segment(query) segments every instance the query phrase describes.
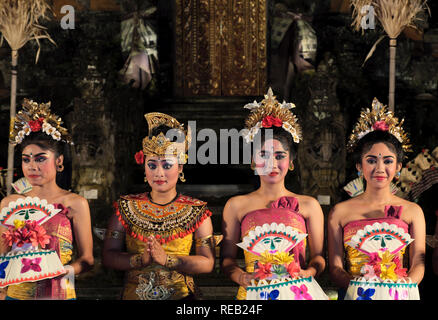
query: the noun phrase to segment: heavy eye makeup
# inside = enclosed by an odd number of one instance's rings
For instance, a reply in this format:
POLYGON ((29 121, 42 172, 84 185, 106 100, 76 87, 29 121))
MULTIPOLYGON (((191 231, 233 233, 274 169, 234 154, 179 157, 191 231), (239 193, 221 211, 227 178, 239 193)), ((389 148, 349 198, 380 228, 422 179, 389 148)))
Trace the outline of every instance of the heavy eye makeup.
POLYGON ((155 170, 157 167, 157 165, 155 161, 153 160, 149 160, 147 164, 148 168, 152 170, 155 170))
MULTIPOLYGON (((281 160, 285 158, 286 156, 286 152, 282 151, 277 151, 273 153, 276 160, 281 160)), ((259 152, 259 156, 263 159, 269 159, 271 154, 271 153, 265 150, 263 150, 259 152)))
POLYGON ((270 155, 270 152, 263 150, 261 150, 258 155, 259 155, 260 158, 265 159, 269 159, 270 155))
MULTIPOLYGON (((169 160, 164 160, 160 161, 160 162, 163 169, 168 170, 173 167, 174 163, 173 161, 169 160)), ((147 164, 149 169, 154 170, 156 169, 158 165, 156 160, 149 160, 147 164)))
MULTIPOLYGON (((384 156, 383 158, 383 162, 385 165, 389 165, 394 163, 394 158, 391 156, 384 156)), ((372 165, 377 163, 377 157, 375 156, 367 156, 366 161, 367 163, 372 165)))
POLYGON ((170 160, 163 160, 161 163, 161 164, 163 168, 163 169, 168 170, 172 168, 174 164, 174 162, 170 160))
MULTIPOLYGON (((47 160, 48 158, 48 156, 46 154, 42 153, 43 154, 38 154, 34 156, 35 162, 40 163, 41 163, 47 160)), ((24 154, 22 156, 22 162, 27 163, 29 163, 32 156, 24 154)))
POLYGON ((277 160, 281 160, 285 158, 286 158, 286 152, 282 151, 277 151, 279 152, 275 152, 275 159, 277 160))

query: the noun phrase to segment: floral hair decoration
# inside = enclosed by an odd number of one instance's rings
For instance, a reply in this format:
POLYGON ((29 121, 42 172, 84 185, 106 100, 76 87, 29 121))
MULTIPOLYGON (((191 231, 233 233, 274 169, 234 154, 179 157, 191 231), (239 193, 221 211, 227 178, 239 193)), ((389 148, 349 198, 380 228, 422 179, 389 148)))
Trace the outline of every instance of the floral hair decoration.
POLYGON ((244 137, 247 143, 253 142, 255 136, 261 128, 281 127, 282 128, 291 134, 295 143, 299 143, 302 138, 301 127, 297 122, 297 118, 289 109, 295 108, 294 104, 284 102, 280 104, 276 99, 271 88, 270 87, 264 99, 260 102, 255 101, 244 106, 244 108, 249 109, 251 112, 245 122, 245 126, 248 131, 243 134, 244 137))
POLYGON ((403 118, 400 122, 397 117, 395 117, 391 111, 387 111, 387 107, 374 98, 371 110, 368 108, 362 110, 358 121, 355 126, 347 144, 347 149, 352 152, 360 139, 370 132, 379 130, 382 131, 386 131, 392 134, 402 145, 403 150, 406 152, 412 151, 410 142, 406 132, 404 131, 402 126, 404 121, 403 118))
POLYGON ((66 143, 73 144, 71 137, 66 129, 60 125, 63 123, 61 118, 50 112, 51 102, 38 104, 38 103, 28 99, 24 99, 22 106, 22 110, 18 112, 14 120, 10 133, 10 142, 15 145, 20 144, 26 136, 27 136, 32 132, 37 132, 41 131, 52 137, 54 140, 66 142, 66 143))

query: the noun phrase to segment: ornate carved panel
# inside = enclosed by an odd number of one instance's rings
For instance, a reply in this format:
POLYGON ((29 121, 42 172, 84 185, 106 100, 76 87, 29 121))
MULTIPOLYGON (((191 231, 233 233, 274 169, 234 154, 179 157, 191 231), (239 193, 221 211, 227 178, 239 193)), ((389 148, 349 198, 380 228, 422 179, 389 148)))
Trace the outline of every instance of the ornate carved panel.
POLYGON ((299 146, 298 159, 300 167, 302 193, 314 196, 330 196, 330 205, 339 202, 341 198, 342 187, 345 180, 346 156, 345 139, 345 119, 340 107, 336 92, 337 80, 336 76, 337 72, 336 66, 332 57, 326 55, 319 65, 315 73, 306 83, 311 96, 305 112, 301 115, 300 119, 303 126, 303 140, 299 146))
POLYGON ((267 67, 266 54, 266 0, 259 1, 247 0, 176 0, 175 33, 175 94, 182 96, 200 96, 204 95, 221 96, 260 95, 265 94, 267 77, 266 72, 267 67))

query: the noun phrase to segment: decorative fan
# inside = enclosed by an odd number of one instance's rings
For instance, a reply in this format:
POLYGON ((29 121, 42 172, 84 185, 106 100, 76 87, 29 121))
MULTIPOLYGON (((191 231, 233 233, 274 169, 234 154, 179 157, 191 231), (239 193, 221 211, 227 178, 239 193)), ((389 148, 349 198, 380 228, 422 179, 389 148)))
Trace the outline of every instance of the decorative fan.
MULTIPOLYGON (((363 178, 359 177, 351 181, 345 186, 344 185, 344 190, 347 192, 350 197, 355 197, 363 193, 364 191, 364 185, 363 178)), ((392 195, 393 194, 397 194, 398 190, 397 186, 393 183, 391 181, 390 186, 392 195)))
POLYGON ((35 221, 40 225, 47 221, 63 209, 56 209, 52 204, 48 204, 47 200, 36 197, 27 197, 25 198, 20 198, 15 201, 11 201, 7 207, 3 208, 0 214, 0 224, 7 226, 13 226, 15 220, 24 221, 30 220, 35 221))
POLYGON ((364 229, 358 230, 356 233, 347 244, 352 247, 365 253, 375 253, 388 251, 393 254, 399 251, 415 240, 411 238, 410 235, 401 228, 394 224, 389 225, 387 222, 379 223, 377 222, 372 225, 365 226, 364 229))
POLYGON ((24 282, 33 282, 58 276, 63 274, 66 272, 55 250, 44 250, 17 252, 10 252, 4 255, 0 255, 0 288, 24 282))
POLYGON ((237 244, 241 248, 254 254, 259 256, 263 253, 267 252, 271 254, 274 254, 278 252, 288 252, 304 239, 308 234, 298 232, 288 225, 287 227, 282 223, 278 224, 274 222, 274 223, 256 227, 255 230, 251 230, 248 235, 244 237, 242 242, 237 244))
POLYGON ((23 177, 11 184, 14 189, 18 194, 23 194, 28 192, 32 190, 32 186, 29 182, 25 177, 23 177))

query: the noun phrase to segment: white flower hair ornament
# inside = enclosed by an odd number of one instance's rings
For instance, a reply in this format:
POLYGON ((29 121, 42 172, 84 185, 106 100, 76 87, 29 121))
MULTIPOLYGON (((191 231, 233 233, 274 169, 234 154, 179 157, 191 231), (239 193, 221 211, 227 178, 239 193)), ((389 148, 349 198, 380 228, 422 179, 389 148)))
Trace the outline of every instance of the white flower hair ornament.
POLYGON ((10 131, 10 135, 9 139, 12 144, 17 145, 21 143, 26 136, 33 132, 37 132, 41 131, 52 137, 55 141, 62 141, 71 144, 73 144, 71 137, 66 128, 60 126, 63 122, 61 118, 50 112, 51 102, 38 104, 38 103, 28 99, 24 99, 22 106, 22 110, 18 112, 14 120, 13 125, 10 131))

